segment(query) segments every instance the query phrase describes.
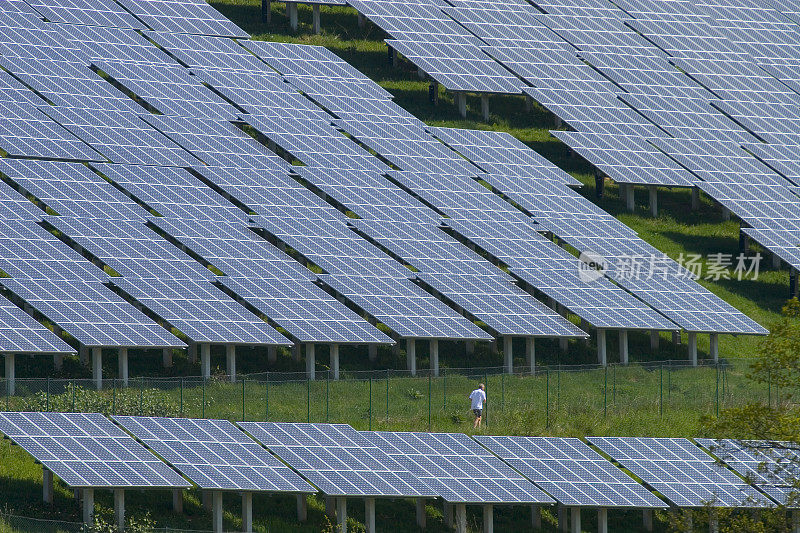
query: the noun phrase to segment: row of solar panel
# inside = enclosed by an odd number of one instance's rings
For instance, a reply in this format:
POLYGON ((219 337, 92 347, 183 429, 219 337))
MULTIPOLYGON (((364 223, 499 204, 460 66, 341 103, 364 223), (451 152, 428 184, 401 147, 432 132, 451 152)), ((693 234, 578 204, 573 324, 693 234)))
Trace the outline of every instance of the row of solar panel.
POLYGON ((791 155, 798 143, 796 102, 800 78, 789 51, 800 49, 800 32, 786 5, 771 6, 742 1, 742 9, 731 9, 728 3, 707 2, 685 13, 675 2, 657 2, 643 11, 637 3, 538 4, 539 9, 523 2, 500 10, 475 0, 445 3, 417 0, 389 3, 373 0, 354 0, 351 4, 396 38, 386 44, 403 54, 445 87, 457 91, 526 93, 579 131, 552 133, 619 183, 676 186, 697 186, 754 228, 751 236, 796 269, 800 264, 796 248, 799 214, 792 186, 791 155), (749 198, 754 186, 766 184, 755 198, 749 198), (691 148, 697 139, 704 143, 701 152, 691 148))
MULTIPOLYGON (((11 64, 15 74, 53 102, 71 105, 59 96, 79 94, 112 109, 134 100, 119 96, 86 67, 76 70, 88 53, 95 69, 157 108, 172 114, 237 120, 249 104, 260 113, 248 118, 258 130, 313 168, 362 172, 353 188, 323 187, 334 199, 351 204, 355 190, 362 194, 371 175, 387 168, 322 122, 285 116, 286 107, 316 118, 322 111, 290 90, 254 56, 230 39, 157 33, 147 35, 166 46, 170 54, 224 94, 228 86, 228 103, 192 80, 178 64, 133 32, 114 37, 112 31, 75 25, 62 27, 75 37, 66 49, 50 34, 52 50, 71 51, 58 65, 30 55, 9 39, 9 56, 25 59, 11 64), (63 80, 78 80, 67 90, 46 85, 55 68, 63 80), (117 46, 91 47, 86 43, 117 40, 117 46), (264 87, 248 101, 248 88, 264 87), (264 109, 263 102, 281 104, 264 109)), ((233 311, 229 300, 207 285, 210 275, 196 263, 167 250, 143 228, 139 206, 110 192, 100 197, 81 185, 83 204, 46 182, 49 191, 15 171, 13 178, 61 216, 46 221, 126 278, 115 286, 197 341, 252 342, 254 336, 267 343, 286 342, 263 324, 233 311), (126 223, 114 223, 114 231, 98 231, 97 223, 65 218, 90 216, 101 210, 106 217, 110 205, 126 223), (213 294, 223 307, 210 314, 198 307, 176 309, 167 305, 176 297, 199 302, 213 294), (237 328, 218 329, 219 316, 252 329, 251 336, 237 328)), ((343 217, 302 188, 271 172, 271 185, 283 195, 299 193, 288 202, 303 209, 286 210, 286 198, 263 205, 273 191, 238 178, 234 184, 206 177, 213 170, 203 167, 206 179, 264 217, 279 208, 282 216, 255 223, 332 273, 322 279, 331 287, 349 287, 346 297, 402 335, 484 339, 489 336, 403 279, 408 274, 401 266, 368 248, 343 227, 321 222, 299 223, 313 205, 313 215, 339 222, 343 217), (410 313, 403 301, 374 300, 375 275, 384 277, 380 283, 425 306, 410 313)), ((387 101, 385 92, 331 54, 317 48, 249 42, 247 46, 279 68, 296 85, 343 118, 339 125, 406 167, 422 171, 439 170, 446 161, 451 172, 468 175, 475 169, 424 132, 421 123, 387 101), (372 88, 353 104, 339 95, 372 88), (360 105, 377 114, 365 117, 360 105)), ((581 336, 582 332, 510 283, 496 269, 475 255, 465 256, 461 247, 431 226, 398 225, 370 226, 374 238, 387 233, 402 234, 387 246, 423 272, 422 281, 490 326, 496 334, 581 336), (442 241, 435 254, 411 246, 421 240, 429 246, 442 241)), ((122 163, 195 165, 199 162, 251 168, 287 169, 281 159, 254 148, 241 131, 220 120, 147 116, 102 110, 100 127, 94 112, 48 107, 42 110, 113 161, 122 163), (153 146, 170 157, 153 157, 153 146)), ((524 280, 595 326, 669 330, 676 326, 609 283, 585 287, 575 274, 564 280, 572 256, 543 240, 513 272, 524 280)), ((236 293, 302 342, 378 342, 386 340, 329 297, 281 284, 282 296, 310 311, 307 319, 299 319, 250 283, 225 279, 226 292, 236 293), (313 322, 320 297, 328 309, 321 325, 313 322), (335 322, 350 322, 347 328, 335 328, 335 322)), ((762 333, 762 329, 694 284, 670 285, 671 302, 663 301, 664 286, 653 283, 640 290, 649 302, 686 329, 762 333), (685 309, 697 305, 697 298, 703 298, 703 309, 685 309)), ((48 301, 55 288, 38 283, 18 286, 14 292, 81 332, 76 337, 86 344, 119 344, 119 340, 98 337, 92 324, 71 324, 66 312, 56 315, 48 301)), ((492 160, 520 172, 551 175, 560 180, 573 181, 524 147, 506 142, 492 160)), ((585 202, 573 203, 547 209, 552 227, 562 227, 578 208, 592 212, 586 217, 603 217, 608 228, 622 231, 612 218, 585 202)), ((150 220, 159 229, 197 252, 198 231, 175 230, 173 221, 150 220)), ((245 269, 250 280, 269 275, 238 260, 221 265, 218 256, 199 254, 230 276, 245 269)), ((151 208, 170 217, 169 207, 148 196, 146 189, 164 187, 164 181, 155 180, 133 191, 116 182, 151 208)), ((413 203, 389 183, 403 217, 412 212, 436 221, 438 214, 413 203)), ((226 219, 234 210, 221 208, 218 199, 206 214, 226 219)), ((534 235, 526 223, 515 228, 514 234, 534 235)), ((485 227, 472 225, 473 235, 487 239, 485 227)), ((121 170, 95 165, 114 179, 121 170)), ((508 237, 491 245, 508 248, 514 244, 508 237)), ((124 344, 147 336, 125 334, 124 344)), ((367 197, 355 209, 374 203, 374 197, 367 197)), ((36 32, 47 35, 47 24, 39 23, 36 32)), ((282 264, 281 275, 299 270, 282 264)), ((462 201, 455 204, 456 211, 466 215, 462 201)), ((375 219, 386 221, 386 213, 376 213, 375 219)), ((550 189, 536 199, 553 196, 550 189)))
POLYGON ((189 488, 191 483, 204 490, 224 490, 311 493, 318 490, 328 496, 439 497, 450 503, 557 503, 572 507, 664 508, 669 505, 653 493, 654 489, 676 507, 765 507, 792 502, 791 474, 786 465, 796 466, 798 458, 790 448, 776 443, 751 443, 697 439, 704 450, 686 439, 652 438, 588 437, 594 449, 578 438, 478 436, 473 439, 462 433, 360 432, 344 424, 269 423, 241 422, 237 425, 221 420, 117 416, 111 421, 99 414, 61 413, 0 413, 0 431, 72 488, 189 488), (146 449, 152 451, 180 474, 174 472, 146 449), (639 478, 641 483, 623 471, 622 467, 639 478))

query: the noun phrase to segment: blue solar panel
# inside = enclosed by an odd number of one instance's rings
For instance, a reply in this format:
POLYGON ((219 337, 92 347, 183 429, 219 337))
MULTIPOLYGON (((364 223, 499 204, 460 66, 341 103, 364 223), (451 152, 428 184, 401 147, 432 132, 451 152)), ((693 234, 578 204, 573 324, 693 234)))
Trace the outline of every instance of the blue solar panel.
POLYGON ((72 24, 103 26, 117 28, 145 29, 144 25, 132 15, 112 0, 60 0, 56 2, 39 0, 27 0, 28 3, 44 16, 48 21, 72 24))
POLYGON ((248 38, 248 34, 229 20, 203 0, 119 0, 119 3, 154 30, 158 31, 248 38))
POLYGON ((327 495, 334 496, 430 497, 436 495, 426 485, 378 447, 351 427, 343 424, 307 424, 240 422, 239 426, 250 434, 327 495))
POLYGON ((0 302, 0 351, 7 353, 75 353, 74 349, 42 324, 38 322, 22 310, 4 298, 0 302))
POLYGON ((133 435, 202 489, 312 493, 315 489, 227 420, 199 420, 179 418, 165 418, 130 416, 115 416, 114 419, 133 435))

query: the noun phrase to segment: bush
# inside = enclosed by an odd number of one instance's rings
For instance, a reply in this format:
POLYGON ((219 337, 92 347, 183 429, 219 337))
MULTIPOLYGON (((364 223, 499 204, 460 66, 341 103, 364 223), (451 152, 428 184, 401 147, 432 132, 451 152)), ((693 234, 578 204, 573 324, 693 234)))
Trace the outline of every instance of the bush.
POLYGON ((156 389, 126 389, 107 391, 100 391, 88 389, 69 382, 63 394, 49 395, 45 392, 40 392, 33 396, 25 398, 21 405, 23 411, 41 411, 68 412, 72 411, 89 412, 97 412, 107 415, 132 415, 173 417, 178 415, 178 411, 174 404, 164 397, 161 392, 156 389))

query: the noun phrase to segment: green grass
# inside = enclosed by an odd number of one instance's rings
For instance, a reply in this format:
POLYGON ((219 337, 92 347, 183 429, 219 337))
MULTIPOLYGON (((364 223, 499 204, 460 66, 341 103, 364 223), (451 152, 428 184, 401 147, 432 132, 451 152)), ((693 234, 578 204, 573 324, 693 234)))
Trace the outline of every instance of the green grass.
MULTIPOLYGON (((637 191, 637 211, 626 213, 615 185, 608 183, 603 200, 596 199, 590 166, 579 157, 569 156, 566 147, 548 133, 557 126, 555 117, 537 104, 527 113, 522 97, 492 97, 490 122, 482 121, 478 98, 468 99, 468 118, 462 119, 453 105, 452 96, 441 89, 439 106, 428 103, 428 82, 419 79, 414 65, 402 60, 395 69, 388 65, 383 31, 370 24, 359 30, 354 9, 322 7, 322 35, 311 35, 311 8, 299 5, 300 27, 297 33, 290 32, 282 4, 272 3, 272 24, 260 23, 260 2, 253 0, 216 0, 211 3, 256 38, 326 46, 391 92, 397 103, 431 125, 508 131, 587 185, 580 192, 638 232, 643 239, 676 259, 682 254, 738 253, 738 223, 723 220, 717 208, 706 198, 697 212, 690 211, 689 191, 659 189, 659 217, 649 217, 644 191, 637 191)), ((543 341, 536 347, 539 361, 551 366, 549 374, 532 377, 488 377, 488 426, 483 433, 576 436, 590 435, 693 436, 699 431, 699 417, 716 413, 718 392, 716 369, 676 370, 637 367, 579 372, 554 372, 554 364, 593 363, 597 359, 592 345, 572 341, 569 354, 562 357, 555 342, 543 341)), ((359 428, 402 430, 427 430, 430 411, 430 430, 472 432, 466 396, 480 377, 459 375, 432 381, 429 390, 428 379, 396 378, 389 381, 389 416, 386 412, 386 381, 373 380, 371 417, 368 381, 269 384, 269 420, 347 422, 359 428)), ((78 522, 80 511, 65 486, 57 484, 53 508, 41 504, 41 468, 25 453, 5 441, 0 444, 0 496, 7 511, 28 516, 78 522)), ((700 281, 702 285, 765 326, 776 320, 787 293, 788 273, 763 268, 758 281, 700 281)), ((296 523, 294 498, 259 496, 254 499, 256 531, 326 531, 329 526, 321 499, 310 499, 308 525, 296 523)), ((169 493, 131 492, 126 503, 131 514, 140 516, 149 510, 161 527, 208 529, 211 515, 203 511, 198 493, 188 492, 183 516, 171 514, 169 493)), ((183 415, 242 419, 241 385, 216 383, 203 390, 188 386, 183 393, 183 415)), ((737 362, 726 374, 718 393, 723 408, 771 394, 746 379, 745 363, 737 362)), ((381 348, 377 363, 367 363, 363 348, 342 347, 343 370, 403 368, 403 355, 381 348)), ((382 531, 409 531, 414 511, 412 501, 378 502, 378 522, 382 531)), ((651 354, 646 334, 630 334, 631 360, 685 359, 684 346, 672 346, 663 335, 660 350, 651 354)), ((246 383, 245 419, 262 421, 267 415, 267 386, 246 383)), ((723 357, 751 357, 758 349, 760 338, 721 336, 720 352, 723 357)), ((498 532, 527 527, 529 518, 524 508, 498 508, 494 516, 498 532)), ((159 353, 131 352, 131 375, 164 374, 158 367, 159 353)), ((610 512, 611 531, 635 531, 641 522, 639 513, 610 512)), ((239 372, 260 372, 265 369, 266 353, 239 351, 239 372)), ((53 368, 39 359, 20 359, 18 376, 53 376, 53 368)), ((441 368, 465 367, 461 347, 451 343, 441 343, 441 368)), ((239 528, 239 498, 230 494, 226 499, 225 528, 239 528)), ((480 346, 469 366, 499 366, 500 356, 480 346)), ((199 368, 177 353, 171 375, 198 375, 199 368)), ((148 393, 179 411, 179 389, 148 393)), ((69 357, 61 377, 88 377, 88 370, 69 357)), ((440 508, 427 506, 429 531, 444 531, 440 508)), ((270 370, 303 372, 303 365, 284 355, 270 370)), ((97 496, 99 512, 107 514, 112 506, 111 495, 100 491, 97 496)), ((358 528, 364 508, 355 499, 348 510, 358 528)), ((114 357, 106 353, 104 374, 112 378, 116 372, 114 357)), ((480 530, 479 508, 470 508, 470 530, 480 530)), ((583 515, 583 530, 596 529, 592 512, 583 515)), ((543 516, 547 530, 555 530, 555 517, 547 510, 543 516)), ((125 400, 120 391, 119 405, 135 410, 136 396, 125 400)), ((701 356, 708 352, 707 336, 698 337, 701 356)), ((608 336, 610 360, 616 352, 616 337, 608 336)), ((222 366, 223 354, 214 349, 214 366, 222 366)), ((22 408, 21 398, 9 399, 9 408, 22 408)), ((657 531, 666 529, 663 515, 656 525, 657 531)), ((23 530, 4 526, 0 520, 0 532, 23 530)), ((423 369, 427 363, 423 347, 419 364, 423 369)))

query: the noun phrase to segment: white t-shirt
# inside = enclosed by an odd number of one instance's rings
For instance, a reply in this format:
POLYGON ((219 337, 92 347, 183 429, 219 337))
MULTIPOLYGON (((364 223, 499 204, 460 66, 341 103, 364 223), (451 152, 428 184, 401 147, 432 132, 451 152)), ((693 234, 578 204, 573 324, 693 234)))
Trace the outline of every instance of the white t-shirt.
POLYGON ((486 395, 484 391, 480 389, 475 389, 470 395, 469 397, 471 401, 471 409, 483 409, 483 404, 486 400, 486 395))

